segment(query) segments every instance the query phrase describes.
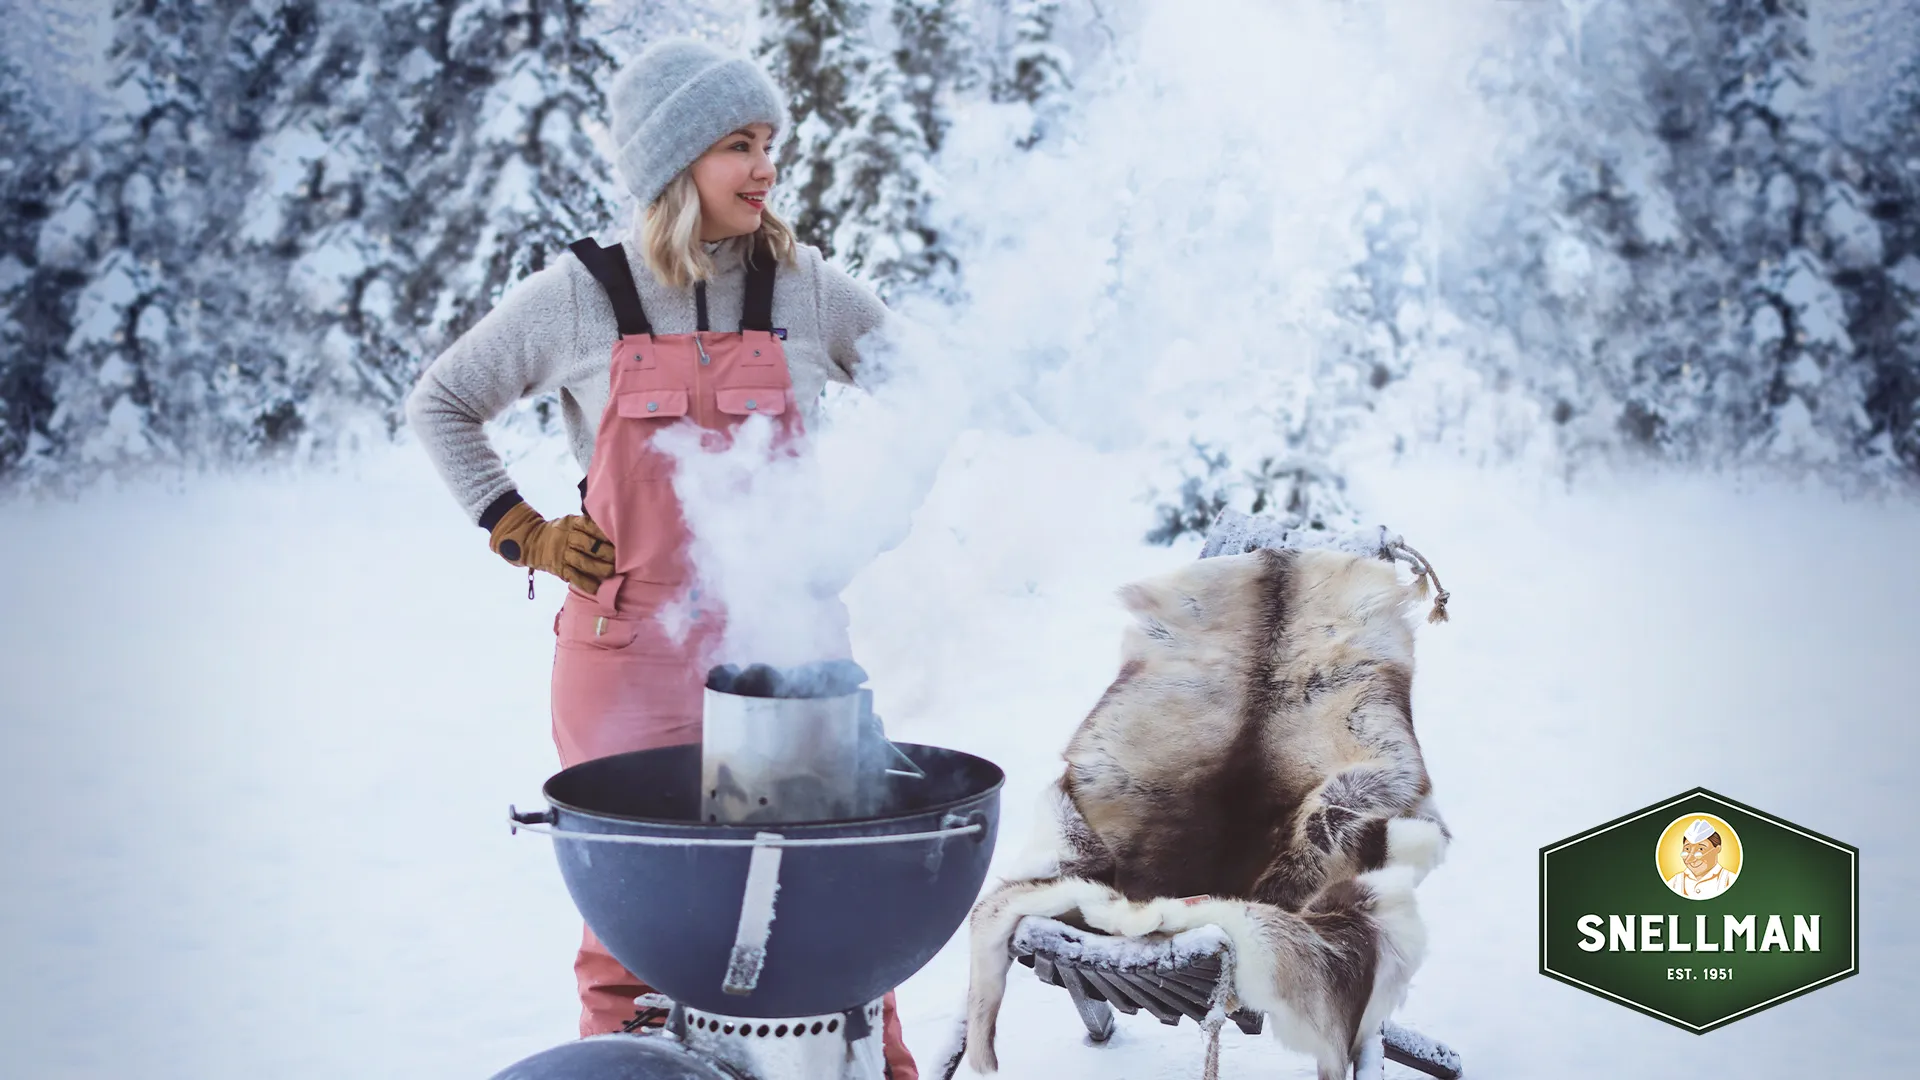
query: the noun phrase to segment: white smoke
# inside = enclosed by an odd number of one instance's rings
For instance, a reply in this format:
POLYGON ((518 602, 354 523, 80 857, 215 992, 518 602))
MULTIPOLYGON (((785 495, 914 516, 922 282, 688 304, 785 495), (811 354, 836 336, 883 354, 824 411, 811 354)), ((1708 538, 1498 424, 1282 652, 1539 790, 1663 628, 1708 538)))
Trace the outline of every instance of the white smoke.
MULTIPOLYGON (((843 589, 875 556, 899 543, 911 529, 913 513, 931 488, 948 448, 968 424, 975 400, 993 392, 986 372, 974 371, 928 327, 895 318, 862 343, 863 375, 875 375, 876 392, 838 401, 831 422, 806 435, 804 454, 783 454, 775 445, 775 427, 767 417, 751 417, 735 431, 731 446, 717 453, 700 450, 701 432, 690 427, 663 431, 656 444, 679 460, 674 484, 694 539, 691 552, 700 583, 699 607, 717 602, 729 621, 719 661, 789 665, 845 656, 845 613, 837 598, 843 589)), ((686 613, 675 610, 666 614, 671 629, 686 613)))
MULTIPOLYGON (((1169 461, 1194 432, 1258 441, 1288 408, 1333 391, 1315 362, 1332 319, 1328 291, 1367 250, 1363 214, 1371 196, 1415 207, 1434 231, 1480 200, 1498 162, 1498 135, 1472 84, 1474 66, 1505 33, 1504 5, 1462 0, 1435 4, 1219 1, 1151 5, 1076 63, 1079 99, 1060 136, 1024 152, 1012 145, 1028 123, 1021 106, 976 105, 956 116, 942 159, 946 224, 966 272, 967 299, 951 306, 917 306, 867 345, 868 394, 840 400, 798 461, 769 455, 771 424, 754 418, 724 454, 694 454, 695 434, 664 441, 682 459, 676 487, 685 506, 703 589, 726 607, 730 630, 723 660, 796 664, 844 649, 837 593, 876 556, 905 537, 953 442, 970 427, 1065 435, 1107 451, 1166 446, 1169 461)), ((1427 374, 1387 424, 1414 425, 1461 397, 1442 375, 1427 374)))

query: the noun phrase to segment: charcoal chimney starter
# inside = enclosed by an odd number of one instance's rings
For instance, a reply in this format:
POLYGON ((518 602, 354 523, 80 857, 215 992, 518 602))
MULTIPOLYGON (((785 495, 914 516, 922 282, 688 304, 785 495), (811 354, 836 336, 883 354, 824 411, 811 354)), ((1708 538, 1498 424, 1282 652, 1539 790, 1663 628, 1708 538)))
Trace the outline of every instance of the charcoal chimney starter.
POLYGON ((883 799, 886 775, 919 775, 919 770, 893 747, 872 707, 872 691, 861 686, 867 674, 854 662, 842 659, 783 669, 757 663, 742 670, 726 664, 710 671, 703 706, 702 778, 704 819, 713 824, 765 824, 848 820, 871 815, 883 799))

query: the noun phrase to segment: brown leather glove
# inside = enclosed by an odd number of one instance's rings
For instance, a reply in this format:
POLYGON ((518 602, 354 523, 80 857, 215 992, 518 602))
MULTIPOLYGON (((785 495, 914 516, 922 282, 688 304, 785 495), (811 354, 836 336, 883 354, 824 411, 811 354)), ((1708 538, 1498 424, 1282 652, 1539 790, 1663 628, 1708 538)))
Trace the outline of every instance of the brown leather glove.
POLYGON ((547 522, 525 502, 518 502, 504 513, 490 531, 490 547, 511 564, 541 570, 563 579, 587 593, 596 592, 603 578, 614 572, 614 545, 589 517, 571 515, 547 522))

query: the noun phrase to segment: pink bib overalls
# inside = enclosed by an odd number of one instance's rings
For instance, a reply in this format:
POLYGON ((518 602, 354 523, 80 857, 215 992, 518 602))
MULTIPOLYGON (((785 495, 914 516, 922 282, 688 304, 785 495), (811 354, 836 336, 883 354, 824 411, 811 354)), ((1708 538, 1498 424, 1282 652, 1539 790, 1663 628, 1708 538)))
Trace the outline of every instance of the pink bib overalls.
MULTIPOLYGON (((553 733, 563 767, 612 754, 700 741, 704 682, 723 630, 725 613, 701 601, 688 556, 690 538, 672 483, 673 459, 653 446, 654 435, 671 425, 697 424, 709 449, 725 446, 734 428, 756 414, 767 416, 779 427, 778 440, 791 450, 803 432, 780 334, 772 326, 774 258, 758 241, 748 267, 745 303, 739 332, 708 331, 704 285, 697 285, 698 332, 690 334, 653 334, 620 244, 604 249, 588 238, 571 246, 602 286, 612 303, 621 336, 612 346, 609 398, 598 429, 584 490, 584 508, 615 546, 615 569, 593 596, 571 587, 555 622, 556 648, 552 685, 553 733), (690 629, 677 641, 656 617, 667 603, 690 602, 694 612, 690 629)), ((581 1036, 617 1031, 635 1016, 634 998, 650 989, 611 957, 588 929, 574 966, 582 1005, 581 1036)), ((918 1071, 902 1040, 892 992, 887 994, 883 1022, 885 1055, 892 1080, 917 1080, 918 1071)))

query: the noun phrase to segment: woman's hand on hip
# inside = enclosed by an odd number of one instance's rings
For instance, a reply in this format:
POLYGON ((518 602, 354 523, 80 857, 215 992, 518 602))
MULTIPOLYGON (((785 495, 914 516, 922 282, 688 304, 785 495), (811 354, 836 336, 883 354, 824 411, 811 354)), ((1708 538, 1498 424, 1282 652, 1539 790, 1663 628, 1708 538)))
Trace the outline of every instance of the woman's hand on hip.
POLYGON ((550 521, 544 519, 526 503, 519 502, 506 512, 490 531, 490 547, 511 564, 541 570, 560 578, 588 593, 595 592, 604 578, 614 571, 614 546, 597 524, 584 515, 571 515, 550 521))

